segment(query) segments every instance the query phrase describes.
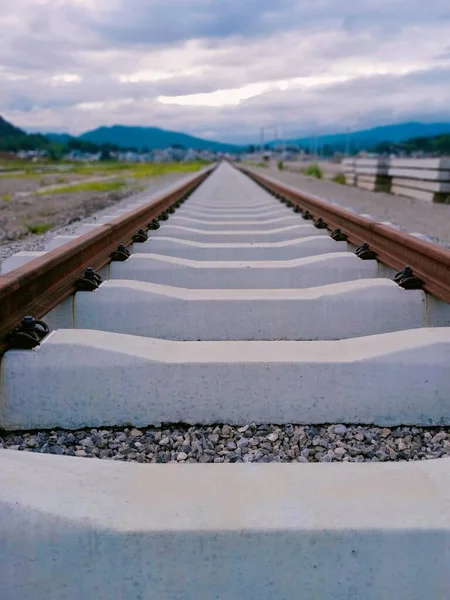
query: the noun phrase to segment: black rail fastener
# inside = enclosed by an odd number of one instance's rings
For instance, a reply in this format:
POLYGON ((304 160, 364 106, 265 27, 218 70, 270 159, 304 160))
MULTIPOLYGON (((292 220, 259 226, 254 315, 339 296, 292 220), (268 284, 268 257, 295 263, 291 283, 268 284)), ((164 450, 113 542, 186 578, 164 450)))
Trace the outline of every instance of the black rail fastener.
POLYGON ((143 243, 147 241, 148 241, 148 236, 145 230, 143 229, 139 229, 138 231, 132 238, 133 243, 143 243))
POLYGON ((31 316, 26 316, 22 321, 20 326, 16 328, 16 330, 8 336, 7 340, 11 348, 18 349, 32 349, 38 346, 41 342, 49 333, 49 327, 44 321, 38 320, 31 316))
POLYGON ((169 214, 171 214, 175 213, 176 209, 176 207, 175 209, 172 205, 172 207, 168 208, 166 212, 169 214))
POLYGON ((92 267, 88 267, 85 272, 83 276, 75 282, 75 286, 78 291, 95 291, 100 286, 103 281, 101 275, 95 271, 92 267))
POLYGON ((169 219, 169 215, 165 212, 164 212, 160 214, 158 218, 161 221, 167 221, 169 219))
POLYGON ((331 233, 331 238, 335 241, 346 241, 348 240, 348 236, 338 228, 331 233))
POLYGON ((295 205, 293 209, 294 212, 297 213, 302 213, 303 211, 300 206, 296 205, 295 205))
POLYGON ((303 214, 303 219, 308 220, 313 220, 313 216, 307 209, 303 214))
POLYGON ((111 260, 114 261, 125 261, 130 257, 130 253, 128 249, 122 244, 120 244, 116 250, 112 252, 111 256, 111 260))
POLYGON ((355 250, 355 254, 362 260, 372 260, 376 259, 376 253, 370 249, 368 243, 364 243, 355 250))
POLYGON ((148 229, 151 230, 157 230, 161 227, 159 222, 157 219, 153 219, 148 225, 148 229))
POLYGON ((319 217, 315 222, 314 225, 317 229, 327 229, 328 225, 327 224, 323 219, 319 217))
POLYGON ((405 266, 403 270, 398 272, 394 277, 393 280, 395 282, 402 288, 407 290, 411 290, 422 289, 423 281, 416 276, 414 274, 410 266, 405 266))

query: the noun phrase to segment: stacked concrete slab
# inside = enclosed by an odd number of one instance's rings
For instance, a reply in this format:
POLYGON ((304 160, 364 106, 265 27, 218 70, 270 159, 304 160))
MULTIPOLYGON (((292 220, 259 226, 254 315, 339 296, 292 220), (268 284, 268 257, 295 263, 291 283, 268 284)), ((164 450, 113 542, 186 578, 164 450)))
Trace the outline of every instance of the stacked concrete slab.
POLYGON ((389 168, 389 174, 392 179, 392 193, 408 197, 427 202, 450 203, 450 158, 409 159, 407 158, 391 158, 389 168))
POLYGON ((345 158, 342 162, 343 170, 345 177, 347 185, 356 185, 356 158, 345 158))
POLYGON ((355 167, 356 175, 356 185, 360 188, 372 191, 381 191, 390 192, 390 180, 388 172, 388 159, 383 157, 378 157, 376 158, 360 158, 356 159, 355 167))

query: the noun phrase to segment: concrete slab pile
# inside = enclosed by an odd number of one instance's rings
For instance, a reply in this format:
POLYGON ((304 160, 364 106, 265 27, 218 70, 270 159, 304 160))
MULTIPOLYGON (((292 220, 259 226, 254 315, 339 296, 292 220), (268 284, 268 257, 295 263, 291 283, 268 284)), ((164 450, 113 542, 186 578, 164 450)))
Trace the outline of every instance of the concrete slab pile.
POLYGON ((415 159, 394 158, 390 159, 389 174, 392 178, 392 193, 405 196, 428 202, 450 202, 450 159, 446 158, 422 159, 415 159))

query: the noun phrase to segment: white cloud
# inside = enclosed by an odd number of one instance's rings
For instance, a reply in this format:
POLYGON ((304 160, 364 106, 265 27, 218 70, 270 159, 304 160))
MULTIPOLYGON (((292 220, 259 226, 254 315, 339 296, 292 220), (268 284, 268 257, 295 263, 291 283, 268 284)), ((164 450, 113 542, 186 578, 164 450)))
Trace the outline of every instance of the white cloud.
POLYGON ((285 134, 313 128, 344 129, 348 124, 371 125, 375 120, 390 121, 406 118, 450 118, 449 50, 450 28, 446 2, 438 0, 426 5, 420 0, 362 0, 357 4, 348 0, 318 0, 311 4, 298 0, 280 0, 275 4, 266 0, 231 0, 221 3, 211 0, 63 0, 17 0, 13 3, 0 0, 0 114, 21 127, 46 130, 63 129, 75 133, 104 124, 118 123, 162 126, 196 133, 215 132, 220 139, 257 139, 259 126, 282 123, 285 134))
POLYGON ((160 96, 156 99, 163 104, 173 104, 181 106, 210 106, 214 107, 229 106, 237 106, 244 100, 258 96, 271 88, 270 83, 254 83, 240 88, 220 90, 208 93, 195 94, 180 96, 160 96))
POLYGON ((63 74, 58 74, 51 77, 51 80, 54 85, 62 84, 81 83, 82 79, 82 77, 78 75, 74 74, 67 73, 63 74))

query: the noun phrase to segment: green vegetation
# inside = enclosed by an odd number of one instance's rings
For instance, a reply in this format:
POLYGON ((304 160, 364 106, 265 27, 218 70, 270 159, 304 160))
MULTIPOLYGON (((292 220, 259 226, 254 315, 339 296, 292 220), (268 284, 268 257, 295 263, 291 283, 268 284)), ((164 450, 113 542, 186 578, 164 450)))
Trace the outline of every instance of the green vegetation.
POLYGON ((173 172, 192 172, 200 169, 209 163, 205 161, 195 161, 183 163, 133 163, 125 162, 110 161, 106 162, 102 162, 84 163, 72 162, 61 163, 70 167, 64 174, 75 174, 89 176, 108 176, 117 174, 123 177, 137 178, 148 177, 154 177, 173 172))
POLYGON ((5 202, 9 202, 13 197, 14 196, 10 193, 7 193, 2 196, 2 200, 5 202))
POLYGON ((408 154, 418 152, 422 152, 427 154, 450 155, 450 134, 443 134, 437 136, 412 138, 403 142, 392 142, 386 141, 374 146, 373 151, 381 154, 402 153, 408 154))
POLYGON ((346 184, 346 178, 344 173, 337 173, 332 179, 332 181, 339 184, 344 185, 346 184))
POLYGON ((27 228, 28 232, 34 234, 38 234, 40 235, 45 233, 50 230, 53 226, 52 224, 48 223, 43 223, 45 224, 28 225, 27 228))
POLYGON ((60 187, 56 187, 49 190, 44 190, 36 193, 40 195, 61 194, 85 192, 87 191, 98 192, 110 192, 119 190, 126 186, 126 182, 122 180, 118 180, 114 181, 81 182, 77 184, 60 187))
POLYGON ((131 166, 131 171, 130 176, 136 178, 157 177, 168 173, 177 172, 188 173, 200 170, 206 163, 202 161, 192 161, 194 162, 178 163, 139 163, 131 166))
POLYGON ((323 177, 323 172, 318 164, 314 163, 313 163, 303 170, 303 174, 314 177, 318 179, 322 179, 323 177))
POLYGON ((278 160, 278 168, 279 170, 283 170, 284 168, 284 163, 281 159, 279 162, 278 160))
POLYGON ((22 167, 19 171, 13 171, 2 173, 0 173, 0 178, 4 179, 11 178, 18 178, 16 177, 25 178, 33 178, 42 177, 42 171, 36 171, 30 168, 26 168, 22 167))

